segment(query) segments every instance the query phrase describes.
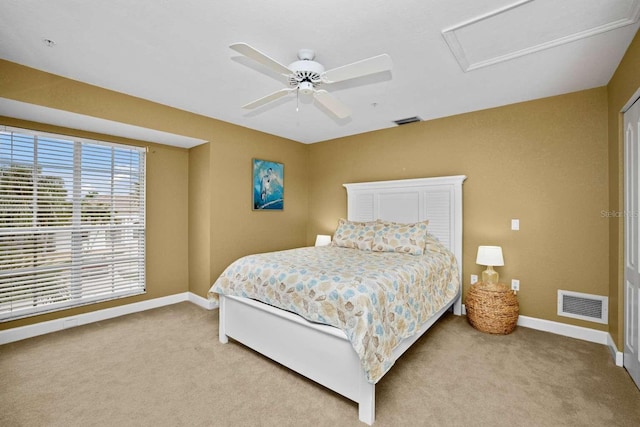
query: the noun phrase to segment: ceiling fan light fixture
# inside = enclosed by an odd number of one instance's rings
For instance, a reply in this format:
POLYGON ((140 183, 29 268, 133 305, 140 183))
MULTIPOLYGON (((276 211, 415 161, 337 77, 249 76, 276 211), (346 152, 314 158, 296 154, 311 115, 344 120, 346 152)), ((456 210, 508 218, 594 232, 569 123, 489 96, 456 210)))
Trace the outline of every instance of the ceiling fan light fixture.
POLYGON ((299 92, 305 95, 313 94, 314 90, 314 86, 312 83, 308 82, 300 82, 298 86, 299 92))

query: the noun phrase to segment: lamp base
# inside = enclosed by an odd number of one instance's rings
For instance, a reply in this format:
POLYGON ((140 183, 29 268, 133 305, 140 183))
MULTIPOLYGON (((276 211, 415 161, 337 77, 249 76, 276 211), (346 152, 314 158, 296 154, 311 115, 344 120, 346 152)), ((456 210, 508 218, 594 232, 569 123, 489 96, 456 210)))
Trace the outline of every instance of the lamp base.
POLYGON ((492 266, 487 266, 487 269, 482 272, 482 282, 486 283, 487 284, 497 284, 499 281, 499 276, 498 272, 495 271, 492 266))

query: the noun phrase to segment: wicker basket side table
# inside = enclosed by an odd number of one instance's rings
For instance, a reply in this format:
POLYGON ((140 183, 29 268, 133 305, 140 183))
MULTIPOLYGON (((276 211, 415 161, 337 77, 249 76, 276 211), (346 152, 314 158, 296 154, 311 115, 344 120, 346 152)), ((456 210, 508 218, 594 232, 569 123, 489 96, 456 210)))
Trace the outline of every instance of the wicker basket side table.
POLYGON ((506 335, 512 332, 516 326, 519 314, 519 304, 516 296, 510 288, 510 287, 502 283, 496 284, 477 283, 471 287, 466 296, 465 303, 468 321, 475 328, 483 332, 506 335))

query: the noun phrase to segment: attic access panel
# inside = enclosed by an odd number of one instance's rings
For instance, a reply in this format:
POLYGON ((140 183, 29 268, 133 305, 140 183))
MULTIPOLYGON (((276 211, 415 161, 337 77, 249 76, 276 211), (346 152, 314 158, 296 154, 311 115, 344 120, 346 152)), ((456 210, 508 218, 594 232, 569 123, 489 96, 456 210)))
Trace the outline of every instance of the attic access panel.
POLYGON ((640 0, 564 0, 560 3, 556 0, 523 0, 449 28, 442 32, 444 38, 461 67, 466 72, 574 41, 618 28, 636 23, 640 16, 640 0))

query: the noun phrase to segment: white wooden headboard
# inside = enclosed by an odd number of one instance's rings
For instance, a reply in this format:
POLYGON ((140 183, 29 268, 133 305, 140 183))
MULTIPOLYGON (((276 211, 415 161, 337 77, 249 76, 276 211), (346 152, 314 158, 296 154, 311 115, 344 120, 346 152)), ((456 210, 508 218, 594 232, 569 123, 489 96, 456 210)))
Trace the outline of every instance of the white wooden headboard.
POLYGON ((344 184, 348 195, 348 219, 352 221, 371 221, 379 219, 405 223, 411 223, 425 220, 429 220, 428 230, 453 252, 457 259, 460 273, 462 273, 462 185, 466 175, 453 176, 344 184))

